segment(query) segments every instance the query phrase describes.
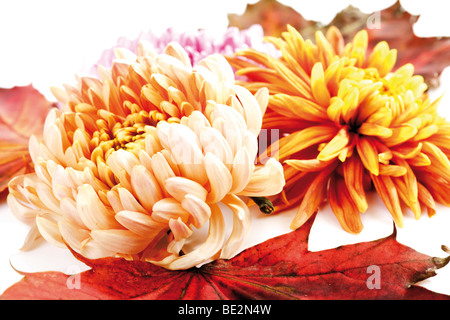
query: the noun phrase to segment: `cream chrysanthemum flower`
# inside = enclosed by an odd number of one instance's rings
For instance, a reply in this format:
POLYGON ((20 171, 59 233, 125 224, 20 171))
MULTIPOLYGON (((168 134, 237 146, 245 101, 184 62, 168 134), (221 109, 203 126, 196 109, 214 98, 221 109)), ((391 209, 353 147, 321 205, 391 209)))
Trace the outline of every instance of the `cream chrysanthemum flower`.
POLYGON ((267 38, 282 51, 282 57, 278 59, 250 48, 237 53, 247 59, 229 58, 238 69, 237 74, 247 76, 248 82, 244 84, 251 92, 265 86, 270 92, 268 110, 265 114, 263 128, 278 128, 283 136, 270 150, 279 152, 279 160, 284 162, 286 187, 273 203, 281 210, 300 203, 297 214, 292 223, 291 228, 298 228, 316 212, 323 201, 328 200, 332 210, 344 229, 353 233, 359 233, 363 229, 360 214, 368 209, 366 191, 373 186, 392 215, 396 224, 402 227, 404 207, 408 207, 418 219, 425 207, 431 217, 435 212, 435 200, 450 206, 450 123, 437 114, 437 106, 440 99, 433 101, 428 97, 423 77, 414 74, 414 66, 408 63, 394 70, 397 50, 389 48, 387 42, 380 42, 368 53, 368 35, 365 30, 358 32, 352 41, 346 44, 337 28, 331 27, 325 36, 322 32, 316 32, 315 43, 309 39, 305 40, 294 28, 290 27, 280 38, 267 38))
POLYGON ((52 110, 46 120, 42 141, 30 138, 30 153, 35 166, 35 173, 18 177, 10 181, 8 201, 10 207, 17 216, 35 224, 27 240, 29 244, 39 233, 49 242, 62 246, 67 245, 87 258, 116 257, 148 261, 169 269, 184 269, 218 258, 229 258, 238 252, 246 236, 250 222, 249 209, 239 196, 267 196, 279 193, 284 185, 282 165, 272 158, 264 164, 254 164, 258 149, 257 140, 268 99, 268 91, 263 89, 253 96, 248 90, 236 85, 231 67, 221 55, 210 55, 193 67, 186 52, 175 42, 167 46, 165 54, 155 56, 140 46, 136 55, 126 50, 118 50, 119 59, 114 61, 111 69, 100 68, 100 79, 81 77, 78 87, 66 86, 64 90, 54 88, 54 94, 64 105, 62 110, 52 110), (230 234, 226 229, 223 205, 229 208, 233 218, 230 234), (207 236, 201 231, 208 227, 207 236))

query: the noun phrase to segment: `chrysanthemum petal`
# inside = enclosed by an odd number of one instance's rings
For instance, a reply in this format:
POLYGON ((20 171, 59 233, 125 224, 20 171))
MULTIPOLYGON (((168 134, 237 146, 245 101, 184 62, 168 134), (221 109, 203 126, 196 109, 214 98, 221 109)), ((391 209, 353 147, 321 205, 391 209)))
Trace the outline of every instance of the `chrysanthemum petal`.
POLYGON ((323 68, 322 63, 318 62, 313 67, 311 73, 311 87, 313 96, 320 105, 325 106, 329 105, 330 99, 330 94, 327 88, 324 77, 324 72, 323 68))
POLYGON ((202 263, 215 256, 221 250, 225 236, 225 232, 224 221, 220 209, 217 205, 213 204, 211 207, 211 213, 208 236, 205 242, 198 248, 188 253, 176 258, 170 257, 165 261, 161 261, 149 260, 158 265, 162 265, 168 269, 177 270, 186 269, 202 263))
POLYGON ((150 212, 152 209, 154 204, 161 199, 162 199, 163 195, 157 180, 152 173, 147 170, 143 165, 138 165, 133 168, 130 175, 131 183, 133 190, 140 202, 143 207, 150 212))
POLYGON ((198 183, 189 179, 182 177, 171 177, 166 180, 165 187, 168 193, 173 197, 180 202, 182 202, 187 194, 191 194, 194 195, 203 201, 205 201, 207 196, 208 191, 204 187, 198 183))
POLYGON ((206 153, 205 158, 205 165, 206 173, 208 177, 211 190, 208 194, 207 199, 207 203, 216 203, 226 195, 230 191, 233 182, 231 173, 228 169, 214 154, 210 153, 206 153))
POLYGON ((229 192, 233 194, 237 194, 241 192, 248 184, 251 178, 252 174, 254 170, 254 165, 252 160, 247 149, 248 148, 243 147, 239 149, 234 158, 231 172, 232 178, 232 184, 231 188, 229 192))
POLYGON ((115 219, 122 225, 129 230, 143 237, 151 239, 157 236, 161 232, 167 229, 167 225, 161 222, 158 222, 150 216, 146 214, 134 211, 128 211, 124 210, 119 212, 115 215, 115 219))
POLYGON ((190 213, 193 219, 193 224, 196 228, 200 228, 211 216, 211 208, 213 204, 209 205, 194 195, 190 194, 187 194, 184 199, 181 203, 181 205, 186 211, 190 213))
POLYGON ((181 217, 183 221, 187 221, 189 217, 190 212, 185 209, 182 204, 173 198, 164 198, 154 204, 153 209, 151 216, 152 219, 157 222, 166 223, 171 219, 178 219, 178 217, 181 217))
POLYGON ((229 259, 233 257, 239 250, 243 244, 246 238, 249 231, 251 216, 249 210, 247 206, 241 199, 234 195, 229 195, 222 201, 233 211, 233 228, 231 233, 228 239, 221 250, 220 259, 229 259))
POLYGON ((365 193, 364 186, 364 168, 358 155, 353 153, 353 156, 349 158, 344 162, 343 169, 343 173, 345 184, 349 193, 359 212, 363 213, 367 210, 368 206, 365 193))
POLYGON ((55 245, 60 247, 64 247, 64 243, 58 228, 58 224, 43 217, 38 215, 37 217, 36 215, 36 224, 38 228, 41 235, 49 242, 55 245))
POLYGON ((317 157, 318 160, 325 161, 331 160, 337 157, 343 150, 348 144, 350 139, 349 136, 348 131, 344 128, 342 128, 330 142, 328 142, 326 146, 322 149, 317 157))
POLYGON ((378 151, 375 145, 370 138, 366 137, 365 138, 361 138, 357 140, 356 145, 360 158, 365 168, 374 175, 377 176, 379 172, 378 151))
POLYGON ((256 166, 256 167, 250 180, 246 187, 240 192, 237 194, 245 196, 266 196, 275 195, 280 193, 285 183, 284 177, 279 174, 283 172, 283 167, 279 162, 272 158, 271 158, 262 166, 256 166), (270 181, 270 184, 265 182, 270 181))
POLYGON ((330 165, 329 167, 317 174, 315 178, 310 185, 307 190, 305 195, 295 216, 291 223, 290 228, 295 230, 304 224, 318 209, 320 205, 324 200, 326 196, 327 186, 327 182, 330 176, 330 174, 334 169, 336 165, 330 165))
POLYGON ((114 252, 125 254, 136 254, 142 251, 150 242, 148 238, 139 236, 136 234, 128 230, 110 229, 106 230, 91 230, 91 237, 103 247, 114 252))
POLYGON ((330 182, 328 197, 330 204, 330 206, 340 223, 344 230, 348 231, 348 232, 357 234, 361 232, 363 228, 363 226, 359 215, 360 211, 356 206, 352 200, 353 199, 349 193, 345 184, 342 178, 337 178, 337 176, 333 175, 330 182))
POLYGON ((118 227, 118 223, 114 220, 114 214, 112 210, 106 208, 104 204, 102 203, 92 187, 92 186, 86 184, 78 187, 78 194, 76 199, 77 209, 81 219, 86 226, 90 229, 106 229, 118 227))
POLYGON ((397 191, 394 184, 389 176, 382 176, 384 175, 377 176, 372 174, 371 177, 378 194, 385 204, 394 219, 395 223, 400 227, 403 227, 403 217, 398 195, 397 191))

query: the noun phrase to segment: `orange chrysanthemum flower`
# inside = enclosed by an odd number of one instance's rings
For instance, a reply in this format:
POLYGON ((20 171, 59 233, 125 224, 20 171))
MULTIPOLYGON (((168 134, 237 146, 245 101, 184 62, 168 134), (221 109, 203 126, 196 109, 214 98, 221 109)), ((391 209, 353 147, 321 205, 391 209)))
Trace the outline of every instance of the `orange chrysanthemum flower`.
POLYGON ((359 215, 369 207, 366 198, 367 189, 373 186, 389 210, 398 226, 403 226, 402 203, 410 208, 417 219, 421 214, 422 208, 427 208, 430 216, 435 214, 435 200, 450 206, 450 124, 437 114, 438 100, 432 102, 426 93, 427 87, 420 75, 414 75, 414 65, 407 64, 395 70, 396 50, 391 50, 386 42, 380 42, 368 53, 368 33, 361 30, 350 43, 345 44, 342 36, 337 28, 331 27, 325 35, 321 32, 316 32, 316 43, 305 39, 291 26, 280 38, 267 37, 282 53, 282 57, 278 59, 252 49, 244 50, 229 59, 238 70, 238 74, 247 76, 248 80, 245 85, 251 92, 263 87, 269 88, 270 98, 263 125, 265 129, 278 128, 283 136, 276 144, 268 148, 268 152, 278 152, 279 160, 283 162, 287 182, 282 194, 273 202, 279 210, 301 203, 291 227, 296 229, 315 213, 326 198, 344 230, 357 234, 363 227, 359 215))

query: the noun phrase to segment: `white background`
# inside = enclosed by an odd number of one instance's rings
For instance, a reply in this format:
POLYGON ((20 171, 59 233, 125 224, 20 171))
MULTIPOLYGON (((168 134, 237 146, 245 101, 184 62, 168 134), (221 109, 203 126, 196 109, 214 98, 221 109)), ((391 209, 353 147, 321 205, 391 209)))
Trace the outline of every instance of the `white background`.
MULTIPOLYGON (((117 39, 122 36, 134 39, 143 31, 152 30, 158 34, 170 26, 182 30, 194 30, 198 28, 206 28, 223 32, 228 23, 227 13, 242 13, 247 3, 257 2, 232 0, 222 1, 178 1, 174 0, 156 1, 119 0, 99 1, 14 0, 0 2, 0 88, 32 84, 51 100, 50 86, 60 86, 64 83, 73 83, 75 74, 86 72, 99 58, 103 50, 115 45, 117 39)), ((57 248, 45 243, 34 250, 26 253, 19 250, 29 229, 13 217, 2 198, 0 202, 0 293, 22 277, 12 267, 25 272, 56 270, 71 274, 87 268, 76 260, 66 250, 57 248)), ((342 230, 328 206, 324 206, 317 217, 310 235, 309 246, 311 251, 329 249, 340 245, 373 240, 390 235, 393 231, 393 224, 390 215, 376 195, 371 195, 369 210, 361 216, 365 227, 359 236, 351 235, 342 230)), ((447 255, 439 248, 443 244, 450 246, 450 208, 438 206, 437 215, 430 219, 424 214, 418 222, 414 219, 411 212, 406 212, 404 228, 397 230, 398 241, 428 255, 442 257, 447 255)), ((422 15, 414 29, 419 36, 450 36, 450 20, 448 16, 448 1, 443 0, 413 1, 406 0, 401 2, 410 13, 422 15)), ((336 13, 351 3, 367 13, 382 9, 395 1, 338 1, 326 0, 306 1, 285 0, 280 2, 292 6, 301 12, 305 18, 328 23, 336 13)), ((268 217, 259 215, 254 211, 253 227, 247 247, 277 235, 289 232, 289 225, 295 211, 268 217)), ((450 265, 438 271, 438 275, 420 284, 433 291, 450 294, 450 265)), ((441 77, 441 87, 431 94, 437 96, 450 87, 450 72, 447 68, 441 77)), ((441 104, 440 113, 450 119, 450 99, 447 93, 441 104)))

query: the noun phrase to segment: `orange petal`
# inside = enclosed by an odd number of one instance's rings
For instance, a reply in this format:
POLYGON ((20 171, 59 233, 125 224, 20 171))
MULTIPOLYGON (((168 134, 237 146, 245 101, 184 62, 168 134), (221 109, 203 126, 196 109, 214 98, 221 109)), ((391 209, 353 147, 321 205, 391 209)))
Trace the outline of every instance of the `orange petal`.
POLYGON ((365 168, 374 175, 377 176, 379 173, 379 167, 378 152, 376 146, 373 142, 371 138, 365 137, 357 139, 356 145, 358 153, 365 168))
POLYGON ((367 210, 368 206, 365 194, 364 186, 363 182, 364 172, 364 168, 357 154, 355 154, 350 158, 344 162, 343 167, 343 174, 346 186, 351 197, 356 206, 360 212, 364 212, 367 210))
POLYGON ((328 199, 332 210, 339 221, 344 230, 348 232, 356 234, 362 232, 363 226, 360 217, 359 211, 350 194, 343 179, 338 177, 336 174, 331 176, 329 187, 328 199))
POLYGON ((318 160, 327 161, 327 160, 331 160, 337 157, 343 150, 348 144, 350 139, 349 136, 348 132, 346 128, 342 128, 336 135, 321 151, 317 157, 318 160))
POLYGON ((362 124, 358 130, 359 133, 363 135, 374 136, 385 138, 392 136, 392 130, 383 126, 376 124, 366 122, 362 124))
POLYGON ((417 133, 417 128, 411 125, 409 125, 405 124, 394 128, 391 128, 392 132, 391 136, 385 139, 385 142, 388 147, 392 147, 393 146, 398 145, 409 140, 414 137, 417 133))
POLYGON ((324 77, 324 72, 323 68, 322 63, 318 62, 313 67, 311 73, 311 87, 313 95, 315 99, 320 105, 325 106, 329 105, 330 99, 330 94, 327 88, 324 77))
POLYGON ((399 227, 403 227, 403 217, 401 209, 400 204, 398 193, 396 188, 390 177, 382 175, 378 176, 371 174, 372 181, 377 192, 380 197, 393 217, 395 222, 399 227))
POLYGON ((429 192, 425 186, 420 183, 418 183, 418 194, 420 202, 424 204, 427 208, 428 216, 434 216, 436 212, 436 208, 434 199, 430 192, 429 192))
POLYGON ((329 167, 320 172, 312 182, 307 190, 298 210, 297 213, 292 222, 290 228, 295 230, 304 224, 318 209, 320 205, 324 200, 326 196, 328 181, 330 173, 335 169, 335 165, 330 165, 329 167))
MULTIPOLYGON (((295 132, 281 139, 274 144, 279 146, 279 150, 278 159, 281 161, 285 159, 291 155, 304 149, 314 145, 328 140, 332 138, 336 133, 336 129, 332 126, 324 125, 319 126, 313 126, 300 131, 295 132)), ((272 150, 273 145, 263 153, 260 158, 265 158, 264 154, 266 154, 269 150, 272 153, 268 153, 274 155, 278 150, 272 150)), ((272 156, 276 158, 276 156, 272 156)))

